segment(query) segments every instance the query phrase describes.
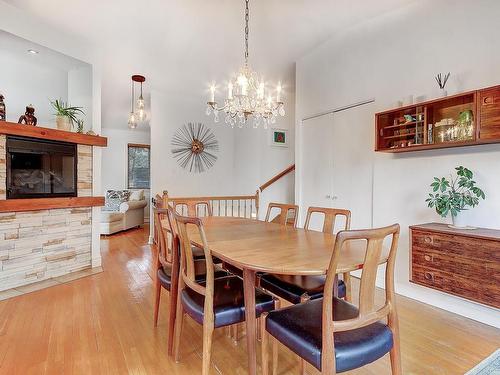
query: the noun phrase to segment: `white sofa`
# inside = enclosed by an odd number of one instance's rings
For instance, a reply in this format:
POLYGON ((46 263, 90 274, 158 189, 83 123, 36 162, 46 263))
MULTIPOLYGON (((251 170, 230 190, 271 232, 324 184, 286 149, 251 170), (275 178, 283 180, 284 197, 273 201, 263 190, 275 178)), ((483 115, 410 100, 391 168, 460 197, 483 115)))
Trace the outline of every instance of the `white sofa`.
POLYGON ((106 235, 113 234, 125 230, 140 226, 144 224, 144 209, 147 205, 147 201, 145 199, 136 201, 132 200, 120 204, 119 211, 101 211, 100 228, 100 233, 106 235))

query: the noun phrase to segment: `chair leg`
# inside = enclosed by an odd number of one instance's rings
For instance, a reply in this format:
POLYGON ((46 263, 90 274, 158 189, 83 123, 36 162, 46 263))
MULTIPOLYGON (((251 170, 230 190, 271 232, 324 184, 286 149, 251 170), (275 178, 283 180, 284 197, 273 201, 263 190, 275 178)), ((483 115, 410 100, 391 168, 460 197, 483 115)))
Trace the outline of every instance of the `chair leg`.
POLYGON ((174 349, 174 358, 176 362, 180 362, 179 361, 180 339, 182 332, 184 317, 184 313, 182 303, 180 300, 178 300, 177 307, 176 319, 175 324, 175 328, 174 349))
MULTIPOLYGON (((275 375, 277 374, 278 366, 278 340, 275 338, 273 338, 272 355, 272 359, 273 369, 272 374, 275 375)), ((279 309, 281 306, 281 302, 279 299, 275 299, 274 302, 274 306, 275 310, 279 309)), ((263 320, 262 323, 263 329, 262 327, 262 332, 265 332, 266 328, 265 320, 263 320)))
MULTIPOLYGON (((269 373, 269 354, 268 350, 269 336, 265 330, 265 320, 267 316, 267 313, 263 313, 261 317, 263 321, 260 328, 261 330, 261 334, 262 340, 261 344, 262 356, 262 375, 268 375, 269 373)), ((274 365, 274 358, 273 359, 273 367, 274 365)), ((274 350, 274 345, 273 348, 274 350)), ((274 356, 274 352, 273 355, 274 356)))
POLYGON ((234 325, 230 326, 230 334, 234 344, 238 344, 237 343, 239 339, 239 325, 237 324, 232 324, 234 325))
POLYGON ((259 317, 258 319, 257 317, 256 332, 257 330, 256 335, 257 341, 261 341, 262 339, 261 331, 262 323, 262 317, 259 317))
POLYGON ((206 321, 203 326, 203 358, 202 371, 202 375, 209 375, 211 361, 212 347, 212 339, 214 328, 213 321, 206 321))
POLYGON ((168 355, 171 356, 173 352, 173 345, 175 326, 177 314, 177 308, 178 300, 177 296, 178 292, 177 286, 176 284, 175 288, 173 283, 170 293, 170 304, 168 328, 168 341, 167 345, 168 355))
POLYGON ((351 282, 351 276, 349 272, 347 272, 343 274, 343 279, 346 289, 346 294, 345 299, 346 301, 351 303, 352 301, 351 282))
POLYGON ((305 361, 304 359, 299 357, 300 362, 299 366, 300 372, 299 370, 300 375, 305 375, 307 374, 306 370, 306 366, 305 361))
POLYGON ((159 308, 161 292, 161 285, 159 281, 158 277, 156 277, 155 288, 155 296, 154 315, 154 327, 157 327, 158 322, 159 308))

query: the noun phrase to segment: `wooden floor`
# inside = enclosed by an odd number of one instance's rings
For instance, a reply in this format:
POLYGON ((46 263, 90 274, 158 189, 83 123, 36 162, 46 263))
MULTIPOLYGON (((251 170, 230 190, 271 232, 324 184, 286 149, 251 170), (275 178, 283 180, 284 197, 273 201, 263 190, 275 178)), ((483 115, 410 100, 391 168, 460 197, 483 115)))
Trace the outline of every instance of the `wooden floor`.
MULTIPOLYGON (((102 240, 103 269, 102 273, 0 302, 0 374, 199 374, 201 370, 201 328, 188 318, 181 350, 181 362, 177 365, 166 356, 166 321, 168 305, 163 302, 160 313, 160 326, 153 329, 152 253, 147 243, 147 233, 141 229, 123 233, 102 240)), ((435 375, 463 374, 500 346, 500 330, 458 316, 403 297, 398 297, 398 305, 401 319, 402 355, 404 374, 435 375)), ((215 332, 213 374, 246 374, 245 340, 240 340, 236 345, 220 330, 215 332)), ((285 348, 280 350, 279 374, 298 374, 297 359, 285 348)), ((388 357, 349 374, 390 374, 388 357)), ((317 374, 309 368, 309 374, 317 374)))

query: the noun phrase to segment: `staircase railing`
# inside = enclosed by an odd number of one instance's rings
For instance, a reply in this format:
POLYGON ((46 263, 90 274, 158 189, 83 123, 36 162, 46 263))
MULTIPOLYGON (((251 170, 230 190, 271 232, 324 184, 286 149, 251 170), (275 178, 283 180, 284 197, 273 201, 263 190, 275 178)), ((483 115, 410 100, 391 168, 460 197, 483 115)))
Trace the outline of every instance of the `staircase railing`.
POLYGON ((266 188, 273 184, 280 179, 295 170, 295 164, 293 164, 288 167, 281 172, 276 175, 260 186, 259 189, 260 192, 264 191, 266 188))

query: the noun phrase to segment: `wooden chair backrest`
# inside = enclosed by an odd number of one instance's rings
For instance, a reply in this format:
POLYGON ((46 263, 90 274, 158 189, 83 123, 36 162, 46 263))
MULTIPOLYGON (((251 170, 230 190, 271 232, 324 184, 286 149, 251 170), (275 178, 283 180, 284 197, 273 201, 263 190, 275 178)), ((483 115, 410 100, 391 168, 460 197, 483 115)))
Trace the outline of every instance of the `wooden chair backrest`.
POLYGON ((206 319, 213 319, 214 278, 214 266, 202 222, 201 218, 180 215, 176 213, 174 215, 177 224, 179 236, 181 253, 180 270, 180 281, 179 288, 186 286, 198 293, 205 296, 204 315, 206 319), (195 262, 192 250, 191 241, 188 232, 188 226, 196 226, 199 233, 202 243, 205 256, 206 270, 206 276, 204 286, 200 285, 196 280, 195 262))
MULTIPOLYGON (((157 208, 159 209, 163 208, 163 198, 158 194, 157 193, 155 197, 152 201, 153 205, 153 209, 157 208)), ((159 231, 158 233, 159 228, 156 224, 156 220, 153 219, 153 240, 154 244, 158 245, 159 233, 159 231)))
POLYGON ((207 216, 213 216, 212 208, 208 200, 170 200, 171 203, 176 213, 182 215, 186 212, 188 216, 194 217, 207 216))
POLYGON ((336 220, 338 216, 343 216, 345 219, 345 224, 343 230, 349 230, 351 221, 351 211, 344 209, 327 208, 317 207, 309 207, 307 212, 305 224, 303 229, 309 230, 311 216, 315 213, 323 214, 324 215, 322 232, 327 233, 332 233, 334 232, 336 220))
POLYGON ((158 228, 157 233, 158 237, 157 241, 158 251, 158 259, 161 266, 165 268, 172 267, 172 270, 178 267, 179 263, 178 250, 178 236, 176 228, 173 222, 172 209, 154 208, 153 211, 155 228, 158 228), (167 223, 169 229, 164 229, 162 226, 162 221, 167 223))
POLYGON ((265 219, 266 222, 271 222, 286 226, 289 225, 296 227, 297 220, 299 207, 297 205, 276 203, 269 203, 268 208, 265 219), (273 209, 276 209, 280 212, 272 219, 270 219, 271 213, 273 209))
POLYGON ((390 226, 376 229, 341 231, 337 235, 332 256, 330 263, 324 290, 322 320, 323 318, 322 334, 323 340, 322 369, 331 369, 334 364, 334 332, 353 330, 371 324, 384 318, 391 315, 395 308, 394 277, 394 269, 400 230, 399 223, 390 226), (333 301, 334 285, 337 266, 344 246, 348 246, 350 241, 358 241, 361 240, 366 241, 366 252, 361 277, 359 293, 359 313, 357 317, 346 320, 333 322, 333 301), (379 308, 375 306, 376 276, 382 253, 384 240, 390 236, 392 237, 390 250, 386 264, 385 280, 386 294, 385 304, 379 308))

